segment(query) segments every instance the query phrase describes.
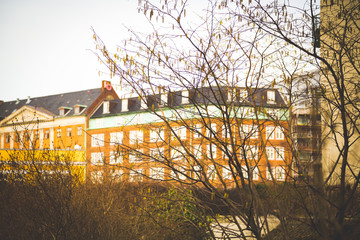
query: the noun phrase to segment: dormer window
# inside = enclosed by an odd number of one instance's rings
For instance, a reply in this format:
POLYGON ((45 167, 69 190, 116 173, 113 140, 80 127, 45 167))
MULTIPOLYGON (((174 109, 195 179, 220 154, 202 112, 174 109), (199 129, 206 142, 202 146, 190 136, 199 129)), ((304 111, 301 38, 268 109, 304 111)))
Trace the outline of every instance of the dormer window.
POLYGON ((236 88, 229 88, 228 91, 227 101, 230 102, 236 101, 236 88))
POLYGON ((69 113, 72 108, 70 107, 60 107, 59 110, 59 115, 61 116, 65 116, 69 113))
POLYGON ((78 104, 74 106, 74 114, 81 114, 83 110, 88 106, 84 105, 80 105, 78 104))
POLYGON ((167 93, 162 93, 160 97, 160 106, 166 106, 168 101, 168 97, 167 93))
POLYGON ((104 101, 103 104, 103 114, 107 114, 110 113, 110 102, 108 101, 104 101))
POLYGON ((240 101, 247 101, 248 95, 248 93, 246 89, 240 89, 240 101))
POLYGON ((182 90, 182 94, 181 103, 184 104, 189 104, 189 91, 185 90, 183 92, 182 90))
POLYGON ((273 90, 268 90, 267 93, 267 103, 270 104, 275 104, 275 91, 273 90))

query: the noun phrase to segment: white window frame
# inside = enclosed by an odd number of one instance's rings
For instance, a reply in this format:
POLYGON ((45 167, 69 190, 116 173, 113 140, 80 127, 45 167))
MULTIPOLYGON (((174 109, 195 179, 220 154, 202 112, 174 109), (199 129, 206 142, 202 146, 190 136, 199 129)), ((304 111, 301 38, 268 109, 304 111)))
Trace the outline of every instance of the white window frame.
POLYGON ((111 165, 118 164, 122 164, 123 162, 123 153, 121 152, 116 151, 112 151, 110 152, 109 163, 111 165))
POLYGON ((248 169, 246 165, 242 165, 241 168, 242 174, 244 179, 248 179, 249 175, 248 173, 248 169))
POLYGON ((179 140, 186 140, 186 127, 184 126, 175 126, 174 128, 173 126, 172 139, 173 140, 177 139, 177 137, 181 139, 179 140))
POLYGON ((258 158, 258 146, 254 145, 247 145, 246 148, 246 153, 247 159, 252 159, 257 160, 258 158))
POLYGON ((102 183, 103 179, 103 173, 100 169, 99 171, 92 171, 91 174, 91 180, 95 183, 102 183))
POLYGON ((102 152, 95 152, 91 153, 91 163, 94 165, 103 165, 104 163, 104 153, 102 152))
POLYGON ((256 166, 252 168, 252 176, 253 180, 257 181, 258 179, 259 181, 259 168, 256 166))
POLYGON ((276 129, 276 133, 275 136, 276 134, 276 139, 278 140, 282 140, 284 139, 284 135, 283 128, 281 127, 276 127, 275 131, 276 129))
POLYGON ((149 177, 153 180, 164 180, 164 174, 165 176, 164 169, 163 167, 153 167, 155 168, 150 168, 149 177))
POLYGON ((129 138, 130 144, 138 144, 143 143, 143 131, 141 130, 133 130, 129 131, 129 138))
POLYGON ((94 147, 99 147, 104 146, 104 134, 92 134, 91 139, 91 146, 94 147))
POLYGON ((129 182, 142 182, 143 180, 143 169, 133 169, 131 170, 130 171, 129 178, 129 182))
POLYGON ((67 133, 66 132, 67 137, 71 137, 72 129, 71 127, 66 129, 68 130, 66 131, 67 133))
POLYGON ((123 142, 123 132, 111 132, 110 135, 110 146, 122 144, 123 142))
POLYGON ((193 154, 196 159, 201 159, 202 157, 202 149, 201 145, 197 144, 199 145, 193 145, 193 154))
POLYGON ((217 179, 216 167, 213 165, 208 165, 207 168, 207 177, 209 180, 213 180, 217 179))
POLYGON ((163 128, 156 128, 158 129, 154 129, 150 130, 150 142, 153 142, 164 141, 165 137, 164 130, 163 128))
POLYGON ((81 136, 82 134, 82 127, 77 127, 77 136, 81 136))
POLYGON ((201 138, 202 136, 201 137, 202 129, 202 124, 195 124, 194 127, 194 138, 201 138))
POLYGON ((187 176, 186 175, 186 171, 185 167, 181 166, 178 166, 174 167, 176 171, 172 170, 171 173, 171 177, 172 179, 181 180, 186 180, 187 176))
POLYGON ((170 156, 172 160, 179 160, 183 158, 183 147, 181 146, 173 146, 170 150, 170 156))
POLYGON ((259 134, 259 126, 257 125, 249 125, 250 138, 253 139, 257 139, 259 134))
POLYGON ((275 160, 275 148, 272 146, 266 146, 266 155, 268 160, 275 160))
POLYGON ((216 157, 216 152, 217 146, 214 144, 207 144, 207 155, 208 159, 215 159, 216 157))
POLYGON ((208 125, 206 129, 207 135, 208 138, 212 138, 215 137, 215 136, 217 132, 217 124, 215 123, 210 123, 210 125, 208 125))
POLYGON ((231 180, 232 178, 232 172, 229 166, 228 165, 224 165, 223 168, 222 177, 223 175, 223 180, 231 180))
POLYGON ((57 138, 61 138, 61 128, 57 128, 57 138))
POLYGON ((143 160, 143 149, 135 149, 137 150, 133 150, 129 152, 129 163, 133 163, 142 162, 143 160))
POLYGON ((275 138, 275 127, 273 126, 266 126, 266 140, 274 140, 275 138))
POLYGON ((165 152, 164 148, 162 147, 158 147, 160 148, 150 148, 149 153, 150 157, 150 161, 162 161, 164 160, 165 152))
POLYGON ((267 180, 276 180, 272 178, 276 178, 275 169, 275 167, 270 167, 270 170, 269 167, 267 167, 266 170, 266 176, 267 180), (271 175, 270 173, 272 173, 272 177, 271 175))
POLYGON ((275 91, 273 90, 267 90, 267 103, 272 104, 274 104, 276 99, 275 91))
POLYGON ((197 165, 193 166, 193 178, 197 180, 201 179, 202 173, 202 167, 200 165, 197 165))
POLYGON ((115 180, 122 180, 123 175, 124 173, 122 169, 113 169, 111 173, 111 177, 115 180))
POLYGON ((276 167, 276 180, 279 181, 284 181, 285 179, 285 168, 281 166, 277 166, 279 167, 276 167))
POLYGON ((276 160, 282 161, 285 160, 285 152, 284 147, 277 147, 275 148, 276 150, 276 160))

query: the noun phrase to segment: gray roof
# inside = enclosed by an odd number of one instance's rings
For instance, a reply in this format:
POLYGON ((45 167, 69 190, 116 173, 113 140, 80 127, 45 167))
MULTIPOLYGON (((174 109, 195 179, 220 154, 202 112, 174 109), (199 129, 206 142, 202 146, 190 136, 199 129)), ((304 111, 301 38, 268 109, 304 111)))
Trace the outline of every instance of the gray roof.
MULTIPOLYGON (((65 93, 54 95, 39 97, 30 98, 30 102, 26 99, 4 102, 0 106, 0 120, 5 118, 17 110, 26 105, 29 106, 44 109, 58 117, 59 113, 59 108, 62 107, 71 108, 71 109, 66 116, 74 115, 74 105, 84 105, 88 107, 98 98, 101 92, 101 88, 95 88, 97 89, 92 89, 65 93)), ((83 110, 80 115, 84 114, 83 110)))

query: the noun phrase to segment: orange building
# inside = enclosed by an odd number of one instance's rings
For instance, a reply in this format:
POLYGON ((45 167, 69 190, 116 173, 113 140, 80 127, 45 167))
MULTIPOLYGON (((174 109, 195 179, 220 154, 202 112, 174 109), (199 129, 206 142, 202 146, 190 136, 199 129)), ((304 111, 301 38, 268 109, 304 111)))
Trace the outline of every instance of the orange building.
POLYGON ((273 180, 284 181, 292 177, 291 164, 291 154, 288 147, 287 135, 287 126, 288 115, 284 101, 278 91, 274 89, 260 89, 254 90, 242 88, 208 88, 191 89, 154 95, 104 101, 98 109, 90 118, 89 122, 87 146, 87 177, 95 181, 117 180, 121 179, 129 182, 148 181, 178 181, 186 183, 195 183, 200 180, 211 181, 215 183, 234 184, 242 179, 252 179, 259 182, 273 180))

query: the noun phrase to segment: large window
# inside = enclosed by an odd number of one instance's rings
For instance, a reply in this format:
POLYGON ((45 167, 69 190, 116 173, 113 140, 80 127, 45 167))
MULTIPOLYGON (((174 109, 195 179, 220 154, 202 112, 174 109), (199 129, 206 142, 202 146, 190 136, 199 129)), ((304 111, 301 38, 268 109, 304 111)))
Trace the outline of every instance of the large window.
POLYGON ((163 161, 164 159, 164 148, 150 148, 150 161, 163 161))
POLYGON ((282 160, 282 162, 285 158, 284 157, 284 147, 279 147, 267 146, 266 148, 266 152, 268 160, 282 160))
POLYGON ((104 146, 104 134, 93 134, 91 138, 91 146, 94 147, 104 146))
POLYGON ((122 152, 112 151, 111 150, 110 155, 109 164, 122 164, 123 162, 123 156, 122 152))
POLYGON ((142 182, 143 180, 143 169, 132 169, 134 170, 130 170, 129 179, 130 182, 142 182))
POLYGON ((104 163, 104 153, 102 152, 93 152, 95 153, 91 153, 91 163, 94 165, 103 165, 104 163))
POLYGON ((266 147, 266 153, 268 160, 275 160, 275 151, 274 147, 270 146, 266 147))
POLYGON ((276 180, 273 178, 277 177, 275 175, 275 169, 274 167, 268 168, 267 166, 267 172, 266 177, 267 175, 267 180, 276 180))
POLYGON ((58 128, 57 131, 57 138, 61 138, 61 128, 58 128))
POLYGON ((177 137, 181 139, 182 140, 186 140, 186 127, 184 126, 180 126, 176 127, 173 127, 172 137, 172 141, 173 140, 177 139, 177 137))
POLYGON ((232 174, 231 170, 229 166, 223 166, 223 173, 222 171, 223 175, 223 179, 226 180, 231 180, 232 178, 232 174))
POLYGON ((200 124, 195 124, 194 127, 194 138, 201 138, 202 129, 202 125, 200 124))
POLYGON ((214 144, 208 144, 207 147, 207 157, 210 159, 215 159, 216 157, 216 145, 214 144))
POLYGON ((208 165, 207 168, 207 175, 208 179, 213 180, 217 179, 216 178, 216 169, 214 165, 208 165))
POLYGON ((186 180, 186 169, 184 167, 180 166, 176 166, 175 165, 174 170, 171 171, 171 175, 172 179, 182 180, 186 180))
POLYGON ((274 138, 274 132, 275 128, 272 126, 267 126, 266 129, 266 139, 269 140, 273 140, 274 138))
POLYGON ((134 130, 129 132, 129 136, 130 144, 138 144, 143 142, 143 131, 141 130, 134 130))
POLYGON ((71 137, 72 128, 67 128, 67 137, 71 137))
POLYGON ((150 142, 153 142, 164 141, 165 137, 164 139, 164 129, 162 128, 158 128, 156 129, 150 130, 150 142))
POLYGON ((280 166, 281 167, 276 167, 276 180, 282 181, 285 180, 285 170, 284 168, 280 166))
POLYGON ((77 135, 80 136, 82 135, 82 127, 77 127, 77 135))
POLYGON ((206 130, 207 132, 207 137, 211 138, 215 136, 217 132, 217 130, 216 123, 210 123, 212 124, 208 125, 206 130))
POLYGON ((136 149, 138 150, 134 150, 130 152, 129 153, 129 163, 141 162, 143 159, 143 149, 136 149))
POLYGON ((158 168, 150 168, 150 178, 154 180, 164 180, 164 168, 160 167, 156 167, 158 168))
POLYGON ((122 144, 123 140, 123 132, 114 132, 110 133, 110 145, 122 144))

